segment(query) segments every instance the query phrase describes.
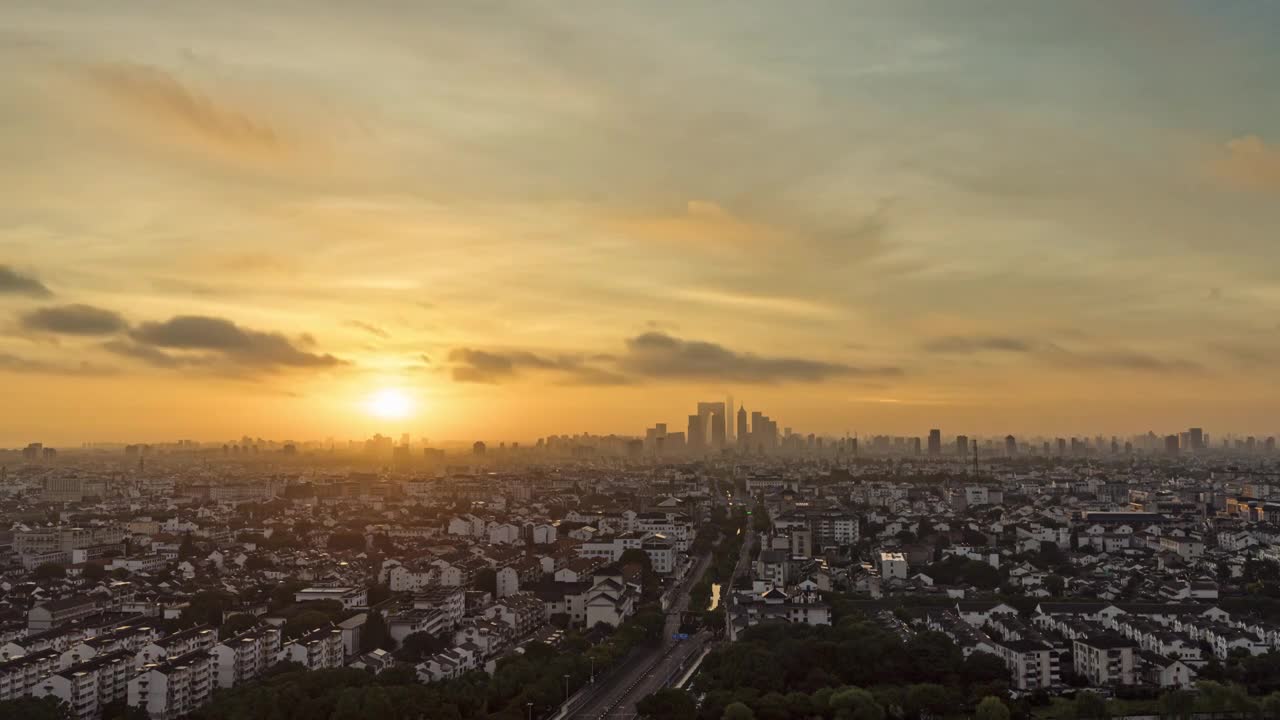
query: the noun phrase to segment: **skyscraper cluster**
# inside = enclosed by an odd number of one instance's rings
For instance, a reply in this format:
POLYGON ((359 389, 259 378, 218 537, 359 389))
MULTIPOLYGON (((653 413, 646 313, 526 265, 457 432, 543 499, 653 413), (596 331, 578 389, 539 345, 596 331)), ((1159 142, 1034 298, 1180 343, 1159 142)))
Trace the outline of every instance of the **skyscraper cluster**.
POLYGON ((646 429, 644 442, 646 453, 671 456, 680 455, 699 456, 707 454, 718 454, 728 451, 740 454, 767 454, 782 447, 784 438, 779 434, 778 423, 759 411, 748 412, 744 405, 739 405, 735 411, 733 398, 729 397, 724 401, 698 402, 695 413, 688 415, 686 429, 683 433, 668 432, 665 422, 646 429))

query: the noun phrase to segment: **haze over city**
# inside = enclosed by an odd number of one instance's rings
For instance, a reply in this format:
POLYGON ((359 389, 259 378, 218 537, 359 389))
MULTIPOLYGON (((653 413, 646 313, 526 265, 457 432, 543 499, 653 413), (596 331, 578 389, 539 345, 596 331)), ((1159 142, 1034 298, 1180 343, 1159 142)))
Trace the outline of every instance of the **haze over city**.
POLYGON ((707 3, 50 3, 13 0, 0 11, 0 386, 0 443, 201 439, 359 437, 378 431, 461 440, 584 432, 636 434, 651 421, 679 422, 690 398, 735 393, 811 432, 923 433, 938 424, 975 433, 1164 433, 1195 425, 1260 436, 1275 433, 1280 387, 1267 376, 1280 349, 1277 223, 1280 217, 1280 102, 1275 88, 1277 7, 1266 3, 809 3, 707 3), (389 391, 411 404, 394 423, 365 408, 389 391))
POLYGON ((1128 0, 0 0, 0 720, 1280 720, 1280 81, 1280 2, 1128 0))

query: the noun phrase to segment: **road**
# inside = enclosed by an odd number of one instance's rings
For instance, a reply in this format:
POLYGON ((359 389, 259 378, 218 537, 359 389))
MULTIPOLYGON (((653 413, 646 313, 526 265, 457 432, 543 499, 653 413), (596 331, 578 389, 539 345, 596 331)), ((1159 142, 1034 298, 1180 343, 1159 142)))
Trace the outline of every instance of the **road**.
MULTIPOLYGON (((696 565, 685 577, 667 611, 662 645, 639 657, 626 669, 609 678, 607 685, 603 686, 581 706, 569 713, 566 717, 595 720, 622 720, 636 717, 636 702, 669 685, 701 652, 713 640, 711 632, 703 631, 683 641, 674 641, 672 636, 679 631, 682 615, 688 608, 691 588, 705 573, 713 557, 711 552, 700 557, 696 565)), ((748 569, 754 534, 748 521, 742 550, 731 581, 722 587, 722 603, 727 597, 734 580, 748 569)))
POLYGON ((732 607, 736 602, 733 588, 738 578, 745 573, 748 573, 751 560, 751 549, 754 541, 755 532, 748 520, 745 531, 746 535, 743 542, 739 558, 729 582, 721 587, 721 601, 725 609, 725 632, 724 637, 730 641, 735 640, 735 634, 732 627, 733 618, 732 607))
POLYGON ((611 677, 606 687, 602 687, 586 704, 572 712, 568 717, 598 720, 605 718, 630 718, 636 715, 635 703, 665 686, 674 675, 706 645, 711 635, 705 631, 683 641, 676 641, 671 638, 679 631, 682 613, 688 609, 691 588, 704 574, 712 558, 711 552, 700 557, 694 568, 686 575, 667 611, 662 645, 637 658, 628 669, 611 677))

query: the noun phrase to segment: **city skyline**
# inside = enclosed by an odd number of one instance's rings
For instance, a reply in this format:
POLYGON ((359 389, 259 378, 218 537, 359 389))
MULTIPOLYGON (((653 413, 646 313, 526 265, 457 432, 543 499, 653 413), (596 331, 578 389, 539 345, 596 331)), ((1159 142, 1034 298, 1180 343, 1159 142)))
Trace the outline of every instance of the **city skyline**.
MULTIPOLYGON (((0 397, 0 444, 266 436, 534 437, 576 431, 634 434, 659 421, 681 429, 685 398, 735 398, 807 431, 839 436, 858 429, 922 437, 934 426, 981 434, 1124 434, 1199 426, 1266 438, 1280 430, 1280 387, 1268 377, 1280 352, 1280 244, 1280 93, 1273 82, 1280 55, 1268 31, 1280 22, 1280 8, 1264 4, 991 3, 965 9, 926 3, 840 3, 798 12, 760 1, 723 8, 621 3, 401 4, 320 2, 266 7, 240 2, 111 7, 16 0, 0 8, 0 154, 0 397)), ((736 436, 736 416, 725 416, 725 439, 736 436)))

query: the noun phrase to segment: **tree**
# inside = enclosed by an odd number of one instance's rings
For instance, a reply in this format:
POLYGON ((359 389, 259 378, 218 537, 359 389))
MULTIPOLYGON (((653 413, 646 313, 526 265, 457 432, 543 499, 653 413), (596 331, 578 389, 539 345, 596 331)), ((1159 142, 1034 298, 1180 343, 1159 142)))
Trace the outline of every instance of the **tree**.
POLYGON ((330 716, 330 720, 363 720, 363 716, 361 712, 360 697, 360 692, 358 689, 349 687, 343 691, 339 698, 336 706, 333 712, 330 716))
POLYGON ((987 696, 980 701, 975 710, 974 716, 975 720, 1010 720, 1010 712, 1007 706, 998 698, 994 696, 987 696))
POLYGON ((1188 720, 1192 715, 1195 708, 1195 694, 1185 690, 1172 690, 1161 695, 1158 700, 1158 708, 1160 715, 1168 720, 1188 720))
POLYGON ((697 717, 697 704, 691 695, 686 691, 672 688, 665 688, 641 700, 636 706, 637 712, 642 716, 655 719, 692 720, 697 717))
POLYGON ((306 610, 299 613, 285 622, 282 632, 283 636, 288 639, 294 639, 330 623, 330 617, 322 612, 315 610, 306 610))
POLYGON ((347 550, 357 552, 365 549, 365 540, 364 536, 358 533, 350 532, 335 532, 330 535, 327 545, 330 550, 347 550))
POLYGON ((33 579, 38 581, 45 580, 62 579, 66 577, 66 570, 62 565, 55 563, 44 563, 35 568, 32 574, 33 579))
POLYGON ((478 590, 490 593, 496 597, 497 592, 496 583, 496 571, 491 568, 486 568, 476 573, 474 583, 474 587, 478 590))
POLYGON ((184 533, 183 539, 180 545, 178 555, 180 560, 184 560, 189 559, 195 556, 196 551, 190 531, 184 533))
POLYGON ((754 720, 754 714, 750 707, 741 702, 732 702, 726 707, 720 720, 754 720))
POLYGON ((188 607, 183 610, 180 621, 185 626, 204 624, 219 626, 225 612, 234 606, 236 598, 229 593, 221 590, 202 590, 194 594, 189 602, 188 607))
POLYGON ((105 579, 107 575, 104 565, 92 563, 86 565, 83 569, 81 575, 84 579, 95 582, 105 579))
POLYGON ((1280 691, 1276 691, 1266 696, 1261 702, 1261 707, 1262 713, 1265 717, 1280 718, 1280 691))
POLYGON ((868 691, 855 687, 842 690, 833 694, 829 701, 829 706, 836 711, 836 720, 884 720, 885 713, 883 708, 868 691))
POLYGON ((449 644, 427 632, 416 632, 406 637, 402 643, 401 649, 404 659, 413 661, 422 660, 447 648, 449 644))
POLYGON ((72 720, 76 717, 70 705, 52 696, 47 696, 38 699, 29 697, 0 702, 0 717, 9 718, 22 718, 22 720, 72 720))
POLYGON ((1047 577, 1045 581, 1045 587, 1054 597, 1062 597, 1065 587, 1065 580, 1061 575, 1053 574, 1047 577))
POLYGON ((362 717, 374 720, 392 720, 396 714, 387 691, 383 687, 375 686, 365 690, 362 717))
POLYGON ((367 601, 370 607, 375 606, 384 602, 391 597, 392 592, 387 584, 378 583, 368 586, 367 601))
POLYGON ((270 558, 264 554, 255 552, 247 557, 245 564, 246 569, 251 570, 268 570, 274 568, 274 564, 270 558))
POLYGON ((1077 694, 1074 701, 1075 717, 1079 720, 1091 720, 1096 719, 1105 720, 1110 717, 1105 700, 1100 696, 1092 692, 1084 691, 1077 694))
POLYGON ((393 645, 393 641, 390 636, 381 612, 373 609, 367 616, 365 624, 360 634, 362 652, 368 652, 378 649, 390 649, 393 645))
POLYGON ((238 613, 228 616, 219 629, 219 638, 224 639, 233 637, 257 625, 258 621, 253 615, 245 613, 238 613))
POLYGON ((952 702, 945 688, 938 684, 924 683, 911 685, 907 690, 905 698, 904 709, 909 716, 924 718, 945 713, 952 702))

